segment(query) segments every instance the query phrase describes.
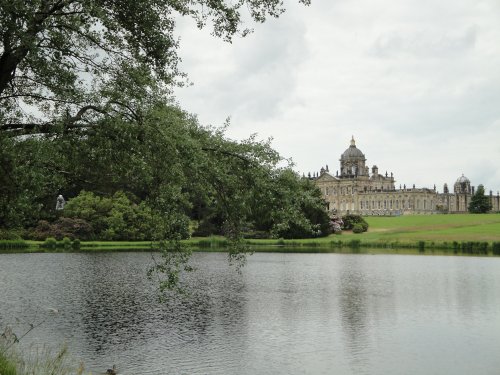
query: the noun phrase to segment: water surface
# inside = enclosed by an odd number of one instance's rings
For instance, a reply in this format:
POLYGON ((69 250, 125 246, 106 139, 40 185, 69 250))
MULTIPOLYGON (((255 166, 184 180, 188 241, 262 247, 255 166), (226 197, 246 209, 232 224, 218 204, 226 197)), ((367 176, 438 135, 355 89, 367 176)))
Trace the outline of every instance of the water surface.
POLYGON ((151 255, 147 253, 44 253, 38 254, 0 254, 0 326, 11 325, 20 333, 30 323, 44 322, 23 340, 25 345, 44 343, 56 348, 66 343, 73 357, 84 362, 87 369, 97 373, 116 364, 120 374, 478 374, 499 374, 500 363, 500 258, 432 256, 344 254, 288 254, 260 253, 252 255, 240 273, 228 264, 226 255, 221 253, 194 253, 193 262, 197 269, 187 280, 192 292, 190 297, 158 303, 155 283, 146 279, 146 271, 151 264, 151 255), (48 309, 58 309, 55 315, 48 309))

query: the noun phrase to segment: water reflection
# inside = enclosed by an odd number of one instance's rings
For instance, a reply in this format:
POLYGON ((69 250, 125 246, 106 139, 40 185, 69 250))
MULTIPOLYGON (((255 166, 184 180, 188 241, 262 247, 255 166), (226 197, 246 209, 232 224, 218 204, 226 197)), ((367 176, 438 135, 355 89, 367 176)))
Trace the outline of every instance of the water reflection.
POLYGON ((27 321, 44 316, 47 307, 56 307, 60 313, 51 317, 26 342, 51 343, 56 347, 66 342, 74 356, 84 361, 88 369, 96 374, 116 363, 121 374, 286 374, 295 373, 338 374, 392 374, 469 373, 495 374, 500 364, 497 351, 500 334, 500 259, 475 258, 322 254, 254 254, 240 273, 228 266, 226 254, 195 254, 193 260, 198 270, 185 278, 191 292, 187 297, 158 303, 155 287, 145 277, 151 258, 146 253, 98 254, 0 254, 0 324, 12 323, 19 317, 27 321))
POLYGON ((340 295, 340 315, 342 323, 343 331, 346 337, 347 347, 355 359, 362 359, 360 354, 368 348, 368 333, 369 328, 367 322, 367 302, 366 277, 364 268, 363 259, 356 256, 346 256, 341 259, 342 264, 341 271, 339 275, 340 295))

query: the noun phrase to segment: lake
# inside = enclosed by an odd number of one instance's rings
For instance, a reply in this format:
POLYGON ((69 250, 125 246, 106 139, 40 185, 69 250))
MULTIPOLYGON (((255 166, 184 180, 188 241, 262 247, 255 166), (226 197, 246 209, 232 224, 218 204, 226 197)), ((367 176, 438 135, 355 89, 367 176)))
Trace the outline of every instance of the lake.
POLYGON ((192 262, 198 269, 187 276, 190 295, 161 303, 157 299, 156 282, 146 279, 146 271, 152 265, 151 253, 74 253, 0 254, 0 328, 10 324, 18 334, 27 329, 29 323, 42 324, 21 340, 24 346, 47 344, 56 349, 66 344, 75 363, 83 361, 88 372, 101 373, 116 363, 119 374, 452 374, 500 374, 500 258, 436 256, 344 254, 295 254, 257 253, 249 257, 241 272, 229 265, 225 253, 194 253, 192 262))

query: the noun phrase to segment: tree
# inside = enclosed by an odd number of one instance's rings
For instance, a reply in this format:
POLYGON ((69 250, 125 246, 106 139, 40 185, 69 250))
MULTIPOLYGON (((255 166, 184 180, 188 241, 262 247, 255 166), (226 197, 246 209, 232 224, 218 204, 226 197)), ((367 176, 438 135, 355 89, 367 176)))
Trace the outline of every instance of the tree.
MULTIPOLYGON (((64 131, 97 124, 100 117, 117 115, 137 120, 141 120, 142 106, 154 99, 163 100, 169 95, 169 87, 184 77, 177 68, 178 58, 176 51, 179 43, 174 34, 176 18, 180 16, 192 17, 200 28, 212 23, 214 35, 230 42, 235 35, 245 35, 251 30, 244 28, 242 11, 246 9, 254 21, 263 23, 268 16, 277 17, 284 11, 281 0, 240 0, 232 2, 223 0, 35 0, 10 0, 0 2, 0 130, 16 134, 20 132, 45 132, 64 131)), ((311 0, 298 0, 308 5, 311 0)))
POLYGON ((275 169, 271 178, 262 181, 266 184, 253 191, 253 195, 251 203, 252 211, 251 219, 257 230, 269 232, 273 236, 277 238, 306 238, 324 236, 330 233, 329 219, 326 209, 326 204, 319 189, 308 179, 302 178, 290 168, 275 169))
MULTIPOLYGON (((83 189, 102 197, 111 197, 118 191, 124 191, 144 202, 162 217, 170 217, 170 221, 187 224, 190 218, 201 219, 200 210, 207 209, 218 217, 220 228, 235 234, 240 232, 243 224, 251 218, 255 191, 264 191, 276 183, 270 183, 282 158, 271 147, 269 141, 257 141, 255 135, 240 143, 225 138, 224 129, 215 129, 201 126, 195 117, 175 106, 164 104, 155 104, 143 110, 143 119, 141 123, 132 120, 117 118, 102 119, 96 127, 67 134, 21 139, 0 136, 1 146, 0 155, 7 172, 0 177, 6 182, 0 188, 5 193, 0 200, 0 227, 28 227, 43 219, 51 221, 56 217, 55 206, 55 196, 61 192, 68 200, 76 197, 83 189)), ((166 238, 186 231, 178 225, 172 227, 159 238, 166 238)), ((89 217, 77 216, 88 221, 89 217)))
POLYGON ((484 186, 479 184, 476 191, 472 197, 469 205, 468 209, 470 213, 486 213, 490 211, 492 207, 489 197, 485 196, 484 186))
MULTIPOLYGON (((251 198, 255 190, 266 185, 281 158, 266 142, 257 141, 254 136, 240 143, 225 139, 224 131, 200 126, 195 117, 172 105, 171 90, 173 85, 183 83, 184 74, 178 70, 177 40, 174 35, 176 18, 182 16, 192 17, 200 29, 211 23, 214 35, 230 42, 235 35, 245 36, 250 30, 243 25, 245 9, 255 22, 264 22, 268 16, 277 17, 284 11, 282 0, 11 0, 0 2, 0 163, 0 227, 33 226, 40 219, 55 219, 53 195, 63 191, 67 197, 76 197, 82 189, 108 197, 120 190, 133 193, 153 211, 154 239, 172 240, 171 247, 163 247, 165 260, 157 268, 167 275, 166 288, 175 287, 181 267, 185 264, 187 252, 181 250, 178 240, 196 205, 214 208, 226 235, 238 242, 242 227, 251 215, 251 198), (17 137, 23 134, 35 135, 28 138, 17 137)), ((121 226, 121 212, 117 212, 114 224, 121 226)), ((239 255, 239 246, 233 246, 234 254, 239 255)), ((307 5, 310 0, 297 0, 307 5)))

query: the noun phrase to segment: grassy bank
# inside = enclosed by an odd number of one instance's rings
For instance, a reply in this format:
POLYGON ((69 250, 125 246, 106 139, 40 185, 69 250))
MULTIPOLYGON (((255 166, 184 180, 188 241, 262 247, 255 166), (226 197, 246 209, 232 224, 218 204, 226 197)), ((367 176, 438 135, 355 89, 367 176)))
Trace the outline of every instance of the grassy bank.
MULTIPOLYGON (((368 232, 360 234, 345 232, 340 235, 332 235, 320 238, 287 240, 279 239, 256 240, 251 239, 246 241, 254 251, 277 251, 296 252, 310 252, 338 251, 352 251, 350 249, 371 248, 386 252, 391 249, 412 249, 422 253, 427 250, 447 253, 451 252, 457 254, 489 254, 500 255, 500 214, 494 214, 478 215, 468 214, 462 215, 437 215, 415 216, 385 217, 367 217, 366 221, 370 224, 368 232)), ((227 246, 227 241, 222 237, 211 237, 209 238, 194 238, 187 241, 191 246, 202 248, 207 250, 227 246)))
MULTIPOLYGON (((255 251, 319 252, 343 249, 357 249, 362 248, 389 249, 416 249, 420 251, 433 250, 451 251, 455 253, 472 254, 491 254, 500 255, 500 214, 477 215, 465 214, 463 215, 439 215, 388 217, 366 217, 369 227, 368 232, 360 234, 345 232, 340 235, 332 235, 320 238, 287 240, 279 239, 249 239, 245 241, 255 251)), ((82 241, 77 246, 59 241, 48 246, 44 242, 30 241, 0 241, 0 251, 32 252, 40 251, 152 251, 152 244, 148 241, 82 241)), ((183 242, 197 250, 204 251, 219 251, 230 244, 224 237, 213 236, 201 238, 192 238, 183 242)))

